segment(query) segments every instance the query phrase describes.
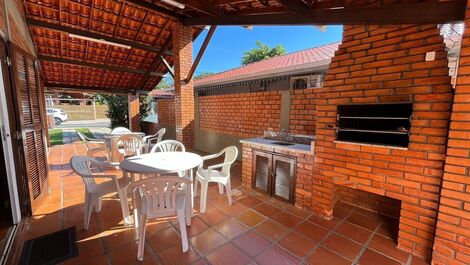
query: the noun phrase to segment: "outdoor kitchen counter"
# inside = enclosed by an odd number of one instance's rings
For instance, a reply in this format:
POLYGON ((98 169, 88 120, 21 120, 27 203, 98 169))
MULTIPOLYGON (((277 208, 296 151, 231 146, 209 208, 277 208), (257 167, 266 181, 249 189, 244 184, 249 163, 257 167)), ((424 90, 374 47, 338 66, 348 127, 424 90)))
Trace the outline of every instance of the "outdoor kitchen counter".
POLYGON ((276 140, 263 138, 251 138, 247 139, 240 140, 240 143, 244 144, 248 144, 254 147, 260 147, 264 150, 281 153, 286 152, 300 153, 305 154, 309 154, 307 155, 313 154, 314 148, 314 140, 311 145, 301 144, 296 143, 296 144, 288 146, 279 145, 274 143, 280 141, 276 140))

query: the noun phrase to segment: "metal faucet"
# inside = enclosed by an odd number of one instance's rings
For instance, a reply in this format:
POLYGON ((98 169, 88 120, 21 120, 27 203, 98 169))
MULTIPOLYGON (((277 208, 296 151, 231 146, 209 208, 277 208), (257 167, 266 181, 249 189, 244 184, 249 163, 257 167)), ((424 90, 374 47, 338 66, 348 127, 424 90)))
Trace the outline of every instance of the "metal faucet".
POLYGON ((294 140, 294 138, 288 133, 286 129, 282 129, 281 131, 281 135, 284 135, 287 142, 293 142, 294 140))

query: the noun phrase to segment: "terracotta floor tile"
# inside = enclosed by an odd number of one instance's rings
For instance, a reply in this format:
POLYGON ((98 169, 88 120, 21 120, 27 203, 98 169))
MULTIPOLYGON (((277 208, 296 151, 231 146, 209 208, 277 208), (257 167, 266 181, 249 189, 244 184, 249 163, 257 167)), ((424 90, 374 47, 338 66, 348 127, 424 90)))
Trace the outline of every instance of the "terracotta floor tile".
POLYGON ((303 219, 286 211, 283 211, 271 217, 271 219, 276 221, 285 226, 291 229, 295 226, 299 224, 303 219))
POLYGON ((248 207, 241 203, 235 202, 231 205, 229 205, 227 204, 223 206, 219 207, 220 210, 227 214, 231 216, 234 216, 239 214, 249 209, 248 207))
POLYGON ((322 247, 321 247, 317 249, 316 249, 314 253, 313 253, 308 257, 307 262, 312 265, 348 265, 352 262, 322 247))
POLYGON ((196 261, 192 263, 190 264, 192 265, 207 265, 207 263, 202 259, 200 259, 196 261))
MULTIPOLYGON (((191 226, 187 226, 187 231, 188 237, 192 237, 201 233, 209 229, 209 226, 199 218, 197 217, 193 217, 191 221, 191 226)), ((180 232, 179 223, 177 220, 172 220, 171 222, 176 228, 178 232, 180 232)))
POLYGON ((309 238, 317 242, 321 241, 328 233, 329 231, 326 229, 318 225, 306 221, 301 224, 295 229, 296 232, 309 238))
POLYGON ((362 248, 362 245, 360 245, 346 238, 339 236, 336 234, 331 234, 326 240, 323 245, 325 247, 328 249, 333 251, 350 260, 350 261, 354 261, 354 260, 359 253, 362 248))
POLYGON ((347 218, 347 222, 354 224, 369 230, 372 231, 373 231, 378 227, 381 222, 376 220, 356 213, 352 213, 350 217, 347 218))
POLYGON ((258 212, 262 214, 267 217, 271 217, 272 216, 280 211, 280 208, 274 206, 268 203, 263 203, 254 207, 253 209, 258 212))
MULTIPOLYGON (((113 265, 124 265, 135 264, 138 262, 137 257, 137 242, 133 242, 115 249, 108 253, 113 265)), ((144 249, 144 260, 149 259, 150 259, 150 257, 148 249, 144 249)))
POLYGON ((367 243, 366 242, 372 234, 372 232, 363 228, 360 227, 347 222, 344 223, 337 227, 336 232, 342 235, 359 243, 363 244, 367 243))
POLYGON ((112 250, 129 243, 137 240, 138 238, 136 229, 132 228, 122 228, 116 227, 116 228, 112 230, 108 230, 103 233, 102 234, 109 250, 112 250))
POLYGON ((274 221, 270 220, 264 222, 256 227, 255 226, 255 230, 266 238, 271 241, 276 241, 280 239, 288 232, 289 228, 286 227, 274 221))
POLYGON ((209 225, 216 225, 220 223, 221 223, 231 217, 222 211, 214 207, 214 208, 206 210, 206 213, 200 213, 198 216, 209 225))
POLYGON ((340 204, 342 203, 337 203, 334 208, 334 210, 333 215, 339 218, 339 219, 343 219, 347 217, 355 208, 356 207, 351 207, 350 205, 340 204))
POLYGON ((257 212, 250 209, 250 210, 247 211, 237 216, 237 219, 241 221, 241 222, 249 227, 252 227, 266 220, 267 220, 267 218, 257 212))
POLYGON ((269 241, 268 241, 260 236, 256 233, 252 231, 249 231, 236 239, 232 242, 242 249, 251 255, 254 256, 258 254, 264 250, 270 245, 269 241))
POLYGON ((158 253, 158 255, 164 265, 184 265, 189 264, 199 259, 199 255, 193 250, 191 246, 189 248, 187 252, 182 252, 182 248, 180 244, 179 245, 171 247, 165 250, 158 253))
POLYGON ((371 242, 369 243, 368 247, 382 253, 395 259, 401 262, 406 262, 408 259, 410 254, 402 250, 398 249, 394 241, 390 239, 384 237, 380 235, 374 235, 371 242))
POLYGON ((172 227, 156 232, 153 236, 147 237, 146 240, 156 252, 159 252, 174 246, 181 245, 181 239, 179 233, 172 227))
POLYGON ((246 264, 249 260, 249 258, 241 251, 235 246, 234 245, 229 243, 219 248, 207 256, 207 260, 213 265, 242 265, 246 264))
POLYGON ((226 243, 226 239, 217 232, 214 230, 210 229, 190 239, 191 242, 201 253, 206 254, 212 250, 226 243))
POLYGON ((252 208, 257 205, 263 202, 259 199, 253 196, 249 195, 245 195, 238 199, 237 201, 243 204, 248 207, 252 208))
POLYGON ((257 264, 262 265, 292 265, 301 263, 294 257, 288 253, 278 247, 274 246, 265 251, 261 254, 257 256, 255 260, 257 264))
POLYGON ((234 239, 234 238, 239 236, 246 232, 248 229, 247 227, 239 222, 235 219, 234 218, 230 218, 224 222, 214 227, 216 230, 226 238, 230 240, 234 239))
POLYGON ((295 215, 303 219, 309 218, 313 214, 311 210, 307 208, 299 208, 293 205, 289 205, 284 209, 290 213, 295 215))
POLYGON ((63 261, 63 265, 108 265, 108 259, 107 255, 103 255, 92 257, 90 257, 85 255, 81 255, 79 256, 71 259, 64 262, 63 261))
POLYGON ((334 216, 333 217, 331 220, 328 220, 320 216, 316 215, 312 215, 308 220, 313 223, 316 224, 317 224, 327 229, 331 230, 337 226, 341 220, 338 217, 334 216))
POLYGON ((298 257, 301 258, 305 257, 313 247, 315 247, 316 243, 311 240, 304 237, 295 232, 291 232, 279 242, 278 241, 278 245, 289 251, 298 257))
POLYGON ((156 219, 152 220, 148 220, 147 222, 146 229, 146 233, 147 237, 151 237, 152 236, 157 232, 165 229, 170 227, 172 225, 166 220, 159 219, 156 219))
POLYGON ((383 236, 394 240, 397 241, 398 235, 399 224, 399 220, 391 218, 384 218, 384 219, 381 226, 377 232, 379 234, 383 236))
POLYGON ((358 262, 362 265, 378 265, 376 264, 385 265, 400 265, 400 263, 379 253, 369 249, 368 248, 360 258, 358 262))

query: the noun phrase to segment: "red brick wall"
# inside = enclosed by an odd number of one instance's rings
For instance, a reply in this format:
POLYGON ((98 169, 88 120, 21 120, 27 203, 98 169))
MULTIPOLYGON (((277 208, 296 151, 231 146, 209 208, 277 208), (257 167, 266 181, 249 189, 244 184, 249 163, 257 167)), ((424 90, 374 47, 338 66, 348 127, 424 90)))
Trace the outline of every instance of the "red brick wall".
POLYGON ((281 95, 278 91, 273 92, 244 93, 223 95, 207 96, 199 97, 199 105, 200 129, 218 133, 243 137, 253 137, 262 136, 265 130, 271 130, 280 131, 280 117, 281 95))
POLYGON ((398 243, 400 247, 429 258, 432 244, 437 211, 437 206, 445 156, 447 129, 452 97, 444 42, 436 25, 408 26, 344 26, 343 42, 332 61, 323 88, 317 89, 317 113, 313 194, 313 209, 318 213, 330 217, 337 198, 337 188, 341 185, 402 201, 398 243), (405 149, 336 142, 336 133, 333 127, 336 123, 337 104, 404 102, 413 101, 413 115, 409 148, 405 149), (425 54, 429 51, 436 51, 436 61, 425 62, 425 54))
POLYGON ((308 88, 310 89, 291 90, 290 122, 290 132, 296 134, 311 135, 315 135, 315 121, 316 123, 315 105, 314 101, 315 97, 315 93, 316 89, 312 88, 308 88))
POLYGON ((188 83, 184 82, 189 72, 192 65, 192 51, 193 53, 192 42, 193 35, 192 32, 192 27, 182 25, 181 22, 176 22, 173 28, 173 44, 174 64, 175 74, 174 72, 175 88, 175 115, 176 139, 184 144, 187 150, 190 150, 194 149, 194 120, 195 116, 194 111, 194 94, 193 79, 188 83))
POLYGON ((461 55, 456 84, 449 134, 446 162, 444 172, 436 233, 435 237, 433 259, 433 264, 470 264, 470 22, 470 0, 467 4, 465 24, 465 30, 462 43, 461 55))
POLYGON ((170 125, 174 126, 175 124, 175 99, 158 99, 157 103, 158 123, 161 124, 170 125))

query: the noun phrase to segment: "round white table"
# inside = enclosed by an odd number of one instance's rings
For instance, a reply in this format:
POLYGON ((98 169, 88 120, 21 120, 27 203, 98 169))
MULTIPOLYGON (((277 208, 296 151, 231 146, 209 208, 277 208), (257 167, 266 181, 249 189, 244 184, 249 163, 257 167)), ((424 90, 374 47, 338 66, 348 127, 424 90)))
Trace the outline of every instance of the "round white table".
MULTIPOLYGON (((184 172, 184 176, 180 175, 182 177, 187 177, 193 180, 193 169, 202 163, 202 157, 197 154, 189 152, 155 152, 131 157, 124 160, 120 164, 120 168, 123 172, 125 177, 130 177, 128 174, 154 175, 163 174, 184 172)), ((191 185, 190 190, 187 197, 188 201, 187 205, 190 206, 187 213, 190 222, 190 218, 193 214, 193 185, 191 185)), ((125 222, 130 224, 130 219, 128 215, 125 222)))
MULTIPOLYGON (((118 139, 124 134, 106 134, 102 137, 104 137, 106 144, 108 152, 110 162, 120 162, 122 159, 122 155, 119 151, 117 144, 118 139)), ((139 132, 132 132, 132 134, 136 134, 142 137, 145 136, 145 133, 139 132)))

